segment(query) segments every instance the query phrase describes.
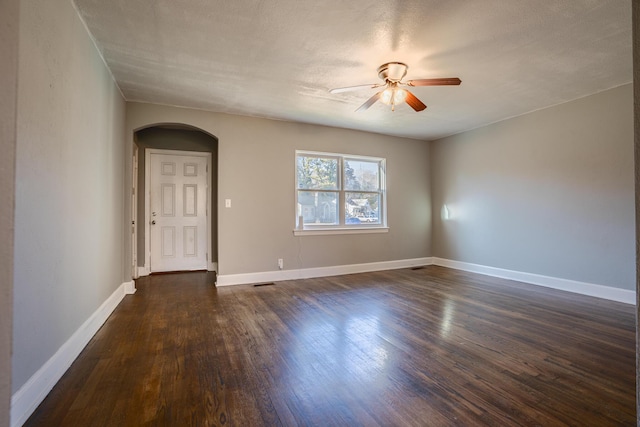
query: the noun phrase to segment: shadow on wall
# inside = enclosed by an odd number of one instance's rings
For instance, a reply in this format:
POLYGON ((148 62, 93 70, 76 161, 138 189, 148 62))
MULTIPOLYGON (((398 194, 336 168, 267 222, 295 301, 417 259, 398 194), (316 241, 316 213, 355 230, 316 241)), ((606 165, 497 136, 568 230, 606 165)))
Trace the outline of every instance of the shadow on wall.
MULTIPOLYGON (((211 214, 212 226, 211 232, 212 252, 212 261, 216 263, 218 258, 217 235, 217 212, 218 138, 198 128, 182 124, 163 124, 147 127, 134 132, 134 142, 138 148, 138 181, 139 195, 143 195, 146 190, 145 183, 145 148, 202 152, 211 153, 212 159, 211 171, 212 183, 210 191, 212 210, 211 214)), ((145 218, 145 198, 138 196, 137 201, 137 224, 144 224, 145 218)), ((137 254, 143 254, 145 249, 145 227, 138 227, 137 246, 137 254)), ((138 256, 138 267, 144 266, 144 257, 138 256)))

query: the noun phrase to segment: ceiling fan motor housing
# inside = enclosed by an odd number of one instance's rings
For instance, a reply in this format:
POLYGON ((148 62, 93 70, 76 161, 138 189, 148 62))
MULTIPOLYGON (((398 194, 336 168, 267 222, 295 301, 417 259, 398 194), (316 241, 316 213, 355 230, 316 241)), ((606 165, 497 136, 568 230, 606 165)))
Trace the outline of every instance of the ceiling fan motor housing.
POLYGON ((407 73, 408 66, 406 64, 399 62, 391 62, 381 65, 378 69, 378 75, 383 81, 399 82, 407 73))

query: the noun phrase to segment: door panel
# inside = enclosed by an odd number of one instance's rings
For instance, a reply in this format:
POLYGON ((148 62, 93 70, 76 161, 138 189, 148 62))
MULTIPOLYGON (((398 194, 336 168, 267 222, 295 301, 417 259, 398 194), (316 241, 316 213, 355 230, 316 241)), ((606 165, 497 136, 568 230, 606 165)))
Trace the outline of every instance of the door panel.
POLYGON ((163 258, 174 258, 176 253, 175 242, 175 227, 162 226, 161 229, 162 242, 161 243, 162 249, 161 254, 163 258))
POLYGON ((184 205, 183 210, 184 216, 191 216, 189 217, 197 216, 197 186, 192 184, 185 184, 183 187, 183 197, 184 205))
POLYGON ((197 156, 161 154, 154 153, 150 155, 150 252, 151 272, 207 269, 206 237, 207 227, 206 207, 207 193, 206 158, 197 156))
POLYGON ((162 197, 161 206, 162 206, 161 215, 164 217, 171 217, 175 216, 175 203, 176 205, 175 196, 175 184, 161 184, 161 193, 162 197))
POLYGON ((183 229, 184 242, 183 244, 185 257, 198 257, 198 252, 197 243, 198 241, 197 228, 192 226, 185 226, 183 229))

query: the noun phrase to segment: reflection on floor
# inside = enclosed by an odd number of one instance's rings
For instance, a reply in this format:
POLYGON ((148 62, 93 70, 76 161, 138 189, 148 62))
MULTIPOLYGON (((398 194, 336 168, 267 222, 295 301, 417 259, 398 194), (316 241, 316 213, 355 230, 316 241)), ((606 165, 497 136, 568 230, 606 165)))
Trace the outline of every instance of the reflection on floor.
POLYGON ((212 273, 188 273, 156 275, 137 280, 137 294, 127 296, 29 421, 26 426, 243 425, 392 425, 443 426, 578 425, 582 426, 635 425, 635 308, 627 305, 434 266, 416 270, 411 269, 282 282, 269 286, 238 286, 215 288, 212 273))

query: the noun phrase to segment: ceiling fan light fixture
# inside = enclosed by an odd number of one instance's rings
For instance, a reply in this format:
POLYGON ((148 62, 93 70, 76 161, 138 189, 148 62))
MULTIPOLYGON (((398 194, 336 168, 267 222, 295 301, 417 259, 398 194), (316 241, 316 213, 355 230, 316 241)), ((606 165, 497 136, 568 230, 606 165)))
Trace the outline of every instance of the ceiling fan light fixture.
POLYGON ((404 89, 399 89, 395 87, 389 87, 383 91, 380 96, 380 101, 385 104, 394 106, 404 102, 406 98, 407 94, 404 89))
POLYGON ((380 97, 380 101, 386 105, 390 105, 392 100, 395 96, 394 95, 394 89, 392 88, 386 88, 382 93, 380 97))
POLYGON ((394 92, 393 100, 394 104, 398 104, 404 102, 406 98, 407 92, 403 89, 396 89, 394 92))

